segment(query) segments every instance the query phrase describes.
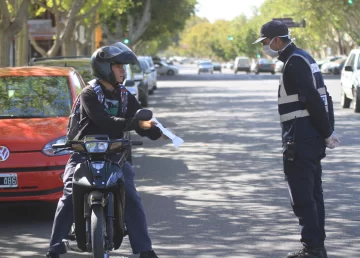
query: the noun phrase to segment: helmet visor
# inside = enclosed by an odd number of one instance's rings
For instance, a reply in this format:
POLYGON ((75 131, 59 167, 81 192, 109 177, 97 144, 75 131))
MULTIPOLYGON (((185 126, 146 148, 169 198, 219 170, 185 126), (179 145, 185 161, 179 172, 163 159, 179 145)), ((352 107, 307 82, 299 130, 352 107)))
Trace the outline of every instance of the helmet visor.
POLYGON ((123 43, 121 42, 117 42, 109 46, 114 46, 118 48, 123 52, 127 52, 128 51, 132 52, 132 50, 127 46, 123 43))
POLYGON ((100 57, 105 60, 108 59, 112 58, 123 53, 123 51, 117 47, 113 46, 107 46, 102 49, 99 54, 100 57))

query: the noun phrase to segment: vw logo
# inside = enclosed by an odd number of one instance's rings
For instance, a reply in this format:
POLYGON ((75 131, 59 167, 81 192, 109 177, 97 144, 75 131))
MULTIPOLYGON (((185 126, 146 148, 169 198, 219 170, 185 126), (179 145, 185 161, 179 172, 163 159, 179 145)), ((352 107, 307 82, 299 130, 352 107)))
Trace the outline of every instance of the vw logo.
POLYGON ((0 146, 0 162, 7 160, 9 158, 10 152, 8 148, 4 146, 0 146))

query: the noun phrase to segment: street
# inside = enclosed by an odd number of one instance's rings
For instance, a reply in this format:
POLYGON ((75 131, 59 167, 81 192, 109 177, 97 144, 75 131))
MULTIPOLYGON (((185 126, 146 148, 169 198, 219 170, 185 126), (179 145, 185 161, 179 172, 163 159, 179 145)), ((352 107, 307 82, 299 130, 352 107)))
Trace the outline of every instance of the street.
MULTIPOLYGON (((144 146, 133 148, 134 163, 137 187, 147 212, 150 235, 153 241, 153 247, 160 258, 180 257, 213 258, 217 257, 236 258, 284 258, 288 252, 300 249, 298 222, 292 211, 282 168, 281 130, 277 109, 277 95, 279 74, 248 75, 241 72, 235 75, 232 70, 223 68, 223 73, 197 75, 196 65, 179 65, 180 74, 176 76, 163 76, 158 79, 158 90, 149 98, 149 107, 160 122, 171 129, 186 142, 179 149, 175 149, 170 142, 162 139, 154 141, 144 138, 144 146)), ((336 123, 335 128, 341 142, 340 147, 327 151, 328 156, 323 160, 323 185, 327 217, 326 222, 327 238, 326 245, 329 257, 360 257, 360 197, 359 150, 360 140, 359 133, 360 123, 359 114, 355 114, 352 109, 340 109, 340 76, 325 76, 325 82, 334 101, 336 123)), ((28 205, 16 206, 0 205, 0 258, 43 257, 47 251, 55 205, 28 205)), ((112 257, 139 257, 132 254, 127 237, 120 249, 112 253, 112 257)), ((87 254, 69 252, 64 258, 91 257, 87 254)), ((75 242, 71 242, 72 247, 76 246, 75 242)))

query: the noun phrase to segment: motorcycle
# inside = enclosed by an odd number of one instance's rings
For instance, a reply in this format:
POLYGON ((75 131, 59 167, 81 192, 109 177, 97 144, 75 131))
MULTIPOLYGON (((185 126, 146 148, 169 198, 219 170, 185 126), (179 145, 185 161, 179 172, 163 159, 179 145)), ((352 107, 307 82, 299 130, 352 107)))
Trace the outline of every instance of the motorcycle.
MULTIPOLYGON (((126 230, 124 220, 125 196, 123 168, 132 145, 143 145, 142 141, 133 141, 125 138, 121 139, 112 140, 106 135, 89 135, 80 140, 72 140, 62 144, 52 144, 53 148, 58 152, 65 150, 71 150, 86 155, 86 161, 77 165, 73 177, 74 232, 78 247, 81 251, 93 253, 93 258, 108 258, 111 251, 119 248, 126 234, 126 230), (117 162, 110 158, 114 155, 120 156, 117 162)), ((141 109, 135 114, 133 122, 141 120, 149 120, 153 117, 151 110, 141 109)))

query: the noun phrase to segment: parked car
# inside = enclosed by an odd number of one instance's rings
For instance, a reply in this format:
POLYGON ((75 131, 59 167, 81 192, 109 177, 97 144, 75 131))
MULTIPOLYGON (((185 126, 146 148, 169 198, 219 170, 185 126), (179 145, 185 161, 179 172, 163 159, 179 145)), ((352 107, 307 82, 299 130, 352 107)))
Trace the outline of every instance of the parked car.
POLYGON ((162 61, 158 62, 154 62, 155 67, 157 71, 157 74, 164 75, 172 76, 178 74, 179 72, 178 68, 176 66, 167 64, 166 62, 162 61))
POLYGON ((133 74, 133 79, 134 81, 139 83, 138 86, 139 95, 138 98, 140 102, 142 107, 148 107, 148 103, 149 93, 152 94, 153 90, 152 88, 150 89, 148 82, 151 75, 151 71, 146 61, 142 60, 137 60, 139 61, 135 64, 131 65, 131 70, 133 74))
POLYGON ((350 53, 345 63, 341 73, 341 104, 342 108, 349 108, 351 104, 353 108, 356 113, 360 112, 360 49, 353 49, 350 53))
POLYGON ((251 69, 255 74, 264 73, 262 72, 268 73, 275 74, 275 65, 273 61, 269 59, 260 58, 262 59, 257 59, 253 64, 251 69))
POLYGON ((219 71, 221 74, 222 70, 222 67, 220 63, 215 63, 213 64, 214 68, 214 71, 219 71))
POLYGON ((68 119, 73 103, 85 84, 78 72, 69 67, 49 67, 35 66, 33 67, 13 67, 0 69, 0 101, 1 105, 0 124, 0 177, 0 202, 9 201, 56 201, 61 197, 63 189, 63 173, 70 153, 66 151, 55 154, 51 144, 65 142, 66 138, 68 119))
MULTIPOLYGON (((81 75, 84 81, 87 82, 93 79, 93 77, 91 74, 90 60, 90 56, 58 56, 60 57, 40 58, 34 58, 30 60, 29 65, 30 66, 38 65, 45 66, 71 67, 77 70, 81 75)), ((139 85, 139 81, 135 81, 135 85, 130 81, 134 81, 132 74, 131 69, 129 65, 125 65, 126 75, 125 79, 124 84, 129 91, 139 100, 138 95, 139 90, 138 89, 139 85)))
POLYGON ((250 62, 248 57, 236 57, 233 67, 234 71, 235 74, 240 71, 245 71, 246 73, 250 73, 250 62))
POLYGON ((335 61, 339 59, 346 58, 346 56, 330 56, 323 59, 319 60, 316 61, 320 69, 321 69, 324 64, 335 61))
POLYGON ((200 61, 198 67, 198 74, 203 73, 210 73, 212 74, 214 69, 213 64, 212 65, 211 61, 200 61))
POLYGON ((153 90, 157 89, 157 72, 153 62, 152 57, 148 56, 138 56, 138 60, 143 60, 147 62, 150 68, 151 72, 151 74, 148 79, 148 83, 151 90, 152 88, 153 90))
POLYGON ((332 65, 328 68, 329 73, 335 75, 340 74, 342 69, 344 66, 346 59, 341 59, 337 60, 333 62, 332 61, 332 65))
POLYGON ((275 72, 277 72, 281 73, 283 68, 284 63, 282 61, 278 60, 276 60, 275 63, 275 72))
POLYGON ((235 68, 234 67, 234 62, 229 62, 226 64, 226 68, 231 69, 235 68))

